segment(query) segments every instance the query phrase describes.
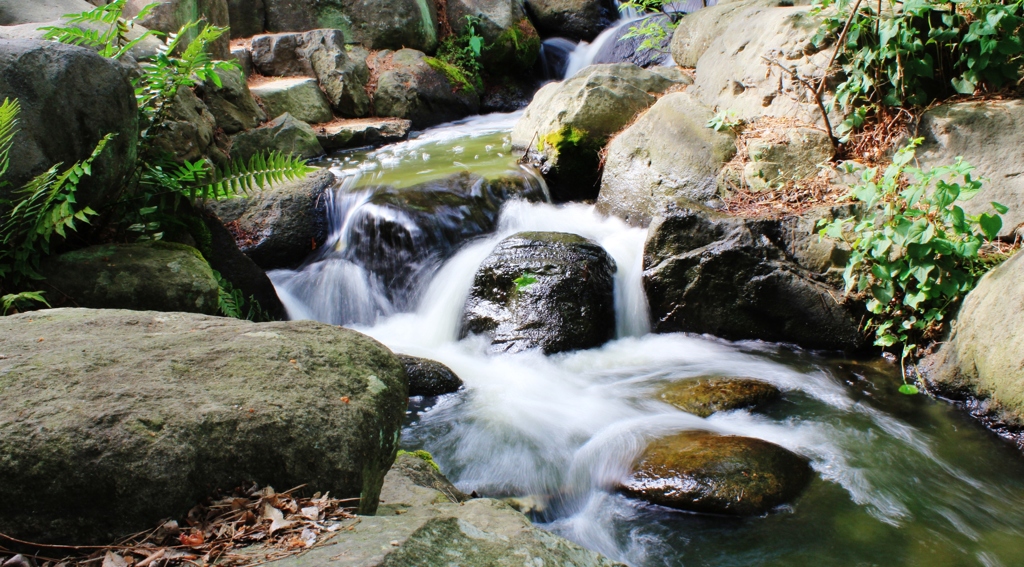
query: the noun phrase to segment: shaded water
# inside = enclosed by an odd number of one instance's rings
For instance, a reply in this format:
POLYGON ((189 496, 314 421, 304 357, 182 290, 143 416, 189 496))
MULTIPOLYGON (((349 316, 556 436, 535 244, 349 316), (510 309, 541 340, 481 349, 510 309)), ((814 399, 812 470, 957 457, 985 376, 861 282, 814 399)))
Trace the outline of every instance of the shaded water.
MULTIPOLYGON (((432 399, 414 399, 402 438, 405 449, 427 449, 460 489, 488 496, 533 496, 541 504, 533 518, 544 527, 630 565, 741 566, 1024 566, 1024 458, 950 406, 922 396, 908 397, 896 393, 898 369, 884 363, 847 360, 758 342, 730 343, 709 337, 649 334, 639 271, 645 231, 597 215, 590 206, 513 202, 504 205, 495 233, 462 244, 455 255, 418 273, 416 297, 407 308, 372 303, 386 292, 357 261, 316 256, 302 271, 271 274, 291 314, 353 325, 399 352, 436 359, 450 366, 466 383, 464 391, 432 399), (480 338, 457 341, 461 312, 476 269, 502 237, 524 230, 558 230, 582 235, 601 243, 616 260, 617 339, 601 348, 546 357, 538 353, 491 356, 480 338), (784 446, 811 459, 817 478, 795 503, 761 517, 739 519, 675 512, 628 499, 612 489, 650 438, 685 429, 701 429, 761 438, 784 446), (755 413, 741 409, 701 419, 654 400, 654 392, 666 382, 701 375, 751 376, 774 383, 785 392, 783 399, 755 413), (347 302, 349 311, 327 309, 327 305, 347 302), (313 275, 314 284, 297 284, 313 275)), ((379 164, 339 183, 336 200, 349 203, 336 218, 335 246, 344 239, 346 221, 360 210, 373 183, 404 184, 432 176, 419 170, 423 152, 438 173, 449 172, 470 148, 492 145, 493 161, 481 154, 482 170, 509 171, 515 158, 494 149, 508 131, 487 131, 490 118, 432 130, 410 142, 335 163, 379 164)))

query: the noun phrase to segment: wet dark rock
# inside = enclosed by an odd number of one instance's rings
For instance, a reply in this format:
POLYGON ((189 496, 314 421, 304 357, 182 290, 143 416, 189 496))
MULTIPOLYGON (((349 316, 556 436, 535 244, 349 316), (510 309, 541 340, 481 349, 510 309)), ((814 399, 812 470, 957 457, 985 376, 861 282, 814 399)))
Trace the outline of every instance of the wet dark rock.
POLYGON ((706 333, 731 340, 757 339, 766 341, 795 343, 806 348, 854 351, 865 345, 859 325, 863 306, 843 300, 842 290, 834 287, 831 274, 812 271, 801 259, 815 257, 801 241, 818 238, 809 231, 798 238, 787 230, 786 221, 731 217, 694 206, 657 219, 651 224, 645 249, 643 282, 650 308, 652 329, 658 333, 681 332, 706 333))
POLYGON ((721 436, 706 432, 690 431, 652 441, 634 466, 634 471, 620 487, 621 492, 652 503, 691 512, 736 515, 762 515, 779 505, 793 501, 813 478, 813 472, 806 459, 779 446, 759 439, 733 436, 721 436))
POLYGON ((409 396, 435 396, 455 392, 463 387, 463 382, 452 370, 442 363, 427 359, 405 355, 397 355, 405 368, 409 383, 409 396))
POLYGON ((471 85, 456 84, 444 71, 443 63, 420 52, 410 49, 402 49, 393 53, 383 52, 377 55, 375 66, 380 69, 386 69, 379 76, 373 99, 374 110, 378 116, 405 118, 411 120, 415 128, 423 128, 477 114, 480 108, 480 96, 471 85))
POLYGON ((384 477, 393 461, 407 399, 403 367, 387 348, 357 332, 309 321, 262 323, 190 314, 110 310, 56 309, 0 318, 0 369, 6 402, 0 408, 0 532, 28 540, 68 544, 107 544, 131 533, 152 529, 168 517, 182 518, 198 502, 216 492, 254 481, 263 486, 305 486, 310 491, 330 491, 333 497, 357 499, 360 514, 374 513, 384 477))
POLYGON ((403 307, 415 297, 418 284, 417 275, 451 257, 464 242, 495 230, 501 206, 508 200, 519 199, 536 202, 544 199, 543 189, 537 181, 528 176, 511 174, 489 180, 466 172, 405 188, 382 187, 374 189, 366 207, 361 208, 350 221, 351 233, 347 235, 348 247, 343 253, 381 278, 393 301, 403 307))
POLYGON ((781 391, 773 385, 756 379, 713 376, 693 378, 674 382, 659 390, 658 398, 684 411, 706 418, 716 412, 757 406, 775 400, 781 396, 781 391))
POLYGON ((577 40, 590 41, 619 17, 615 0, 526 0, 526 7, 541 33, 547 36, 554 36, 577 40))
POLYGON ((383 145, 404 140, 408 135, 411 128, 411 121, 400 119, 365 119, 362 120, 317 127, 316 131, 318 140, 323 148, 328 152, 341 149, 383 145))
MULTIPOLYGON (((99 141, 109 133, 117 134, 93 165, 93 175, 82 180, 76 196, 79 203, 100 211, 119 195, 122 182, 134 166, 138 139, 138 112, 128 66, 102 57, 91 50, 49 41, 29 40, 0 40, 0 98, 18 99, 21 107, 16 134, 10 154, 10 165, 3 178, 6 186, 0 189, 0 199, 9 198, 11 193, 58 162, 68 166, 91 155, 99 141)), ((15 3, 22 8, 35 3, 15 3)))
POLYGON ((546 354, 598 347, 614 337, 615 327, 613 280, 616 267, 611 257, 598 244, 574 234, 547 232, 523 232, 504 239, 484 261, 477 272, 464 310, 460 337, 477 334, 490 337, 492 352, 516 352, 538 348, 546 354))
POLYGON ((168 242, 155 242, 119 245, 112 244, 95 246, 45 258, 38 271, 44 276, 48 300, 55 305, 104 309, 123 309, 214 314, 218 313, 218 285, 209 265, 195 248, 168 242))
POLYGON ((272 188, 254 193, 248 196, 205 203, 206 209, 215 215, 232 230, 240 249, 260 267, 265 270, 296 267, 325 242, 327 237, 327 191, 334 185, 335 177, 327 170, 321 169, 304 178, 280 184, 272 188))
POLYGON ((230 155, 232 160, 248 160, 257 153, 274 151, 303 158, 316 157, 325 154, 312 126, 286 113, 260 127, 241 132, 232 137, 230 155))

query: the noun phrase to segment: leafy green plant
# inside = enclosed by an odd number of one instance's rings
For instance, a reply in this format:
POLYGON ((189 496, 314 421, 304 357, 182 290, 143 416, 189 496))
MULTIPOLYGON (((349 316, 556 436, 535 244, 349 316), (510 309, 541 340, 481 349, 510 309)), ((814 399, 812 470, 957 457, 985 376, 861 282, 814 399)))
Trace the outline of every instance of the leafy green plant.
POLYGON ((483 92, 483 66, 481 60, 485 47, 484 38, 477 33, 476 26, 480 19, 469 14, 466 18, 466 25, 460 33, 450 35, 443 40, 438 48, 436 58, 426 58, 428 64, 445 74, 456 89, 473 91, 479 93, 483 92))
POLYGON ((675 0, 627 0, 619 4, 619 10, 625 12, 633 12, 643 17, 639 24, 631 26, 618 40, 622 41, 633 39, 641 40, 636 50, 640 52, 647 51, 654 51, 662 53, 668 53, 668 46, 673 32, 684 14, 672 8, 675 0))
POLYGON ((50 305, 43 296, 46 292, 38 291, 26 291, 15 294, 8 294, 0 297, 0 304, 2 304, 2 314, 6 315, 13 309, 20 311, 29 308, 36 303, 45 305, 50 308, 50 305))
POLYGON ((734 130, 742 124, 742 120, 738 118, 737 112, 730 110, 722 110, 718 112, 706 123, 706 127, 719 132, 724 131, 729 131, 734 130))
POLYGON ((526 270, 520 277, 513 280, 514 285, 515 284, 517 292, 521 291, 538 282, 538 279, 534 276, 536 275, 526 270))
POLYGON ((116 0, 110 3, 82 13, 64 15, 69 26, 51 26, 39 28, 45 31, 44 39, 97 49, 101 56, 109 58, 118 59, 147 38, 161 34, 150 29, 133 39, 128 37, 136 22, 142 20, 158 3, 149 4, 133 18, 128 20, 121 18, 127 0, 116 0))
MULTIPOLYGON (((973 168, 959 159, 954 164, 925 171, 909 166, 922 139, 916 139, 895 153, 893 163, 879 176, 877 169, 867 169, 850 195, 868 212, 862 219, 846 218, 820 223, 820 235, 849 243, 851 254, 844 273, 846 292, 861 294, 871 315, 864 327, 875 335, 875 345, 887 349, 898 347, 902 362, 911 356, 923 341, 937 337, 946 317, 991 265, 978 256, 983 243, 997 237, 1002 227, 1001 214, 1007 212, 1006 206, 992 202, 993 212, 969 217, 958 203, 972 198, 982 189, 982 182, 971 175, 973 168)), ((904 393, 916 393, 916 387, 905 382, 904 393)))
POLYGON ((812 41, 822 46, 831 38, 838 38, 834 59, 842 68, 844 80, 837 88, 831 105, 849 116, 837 130, 842 136, 861 126, 880 107, 922 106, 957 93, 964 94, 996 90, 1019 83, 1024 73, 1024 0, 958 0, 948 3, 920 0, 873 5, 861 0, 821 0, 814 9, 823 16, 823 24, 812 41))
POLYGON ((235 287, 214 269, 213 274, 219 285, 218 294, 218 306, 222 316, 260 322, 273 320, 263 309, 254 296, 250 296, 246 299, 244 293, 235 287))

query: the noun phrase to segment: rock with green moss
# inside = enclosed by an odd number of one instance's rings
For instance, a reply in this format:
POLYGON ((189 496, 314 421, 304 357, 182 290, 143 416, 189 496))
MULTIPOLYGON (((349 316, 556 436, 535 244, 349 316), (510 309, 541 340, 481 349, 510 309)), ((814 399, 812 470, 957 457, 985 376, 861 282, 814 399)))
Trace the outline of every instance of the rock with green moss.
POLYGON ((333 186, 335 179, 332 173, 325 169, 320 169, 303 178, 279 184, 275 187, 246 196, 223 200, 206 202, 205 207, 233 230, 239 248, 259 266, 265 270, 296 267, 304 261, 308 255, 325 242, 328 234, 327 217, 327 193, 333 186))
POLYGON ((546 354, 598 347, 614 337, 615 325, 613 282, 616 266, 614 261, 600 245, 578 235, 552 232, 522 232, 502 240, 478 269, 464 309, 460 336, 483 335, 490 339, 490 351, 513 353, 538 348, 546 354))
POLYGON ((430 0, 264 0, 266 12, 266 30, 272 32, 305 31, 316 29, 340 29, 353 41, 371 49, 400 49, 404 47, 430 52, 436 49, 438 41, 438 17, 435 3, 430 0))
POLYGON ((218 284, 209 265, 195 248, 179 244, 158 241, 146 243, 120 245, 112 244, 95 246, 46 258, 40 266, 48 299, 52 304, 101 309, 125 309, 214 314, 218 313, 218 284))
POLYGON ((974 413, 990 424, 1019 431, 1024 425, 1024 342, 1019 339, 1024 321, 1024 256, 1020 252, 982 278, 976 288, 968 294, 956 317, 951 335, 938 352, 927 359, 923 369, 928 385, 944 396, 960 400, 978 400, 974 413))
POLYGON ((362 517, 348 525, 323 545, 314 547, 305 553, 269 563, 272 567, 344 567, 358 565, 364 567, 484 567, 560 566, 571 567, 625 567, 552 533, 533 526, 527 518, 501 501, 485 498, 470 498, 458 490, 427 462, 411 454, 403 454, 396 459, 394 466, 386 476, 381 493, 381 503, 375 516, 362 517))
POLYGON ((636 121, 609 144, 598 200, 598 211, 619 216, 632 224, 646 226, 653 217, 664 213, 683 202, 707 203, 718 198, 716 178, 723 165, 737 153, 732 132, 718 132, 705 126, 713 113, 688 93, 672 93, 663 97, 636 121))
POLYGON ((779 446, 759 439, 734 436, 723 436, 701 431, 688 431, 652 441, 635 463, 633 473, 618 487, 626 494, 659 505, 691 512, 747 516, 763 514, 780 505, 793 501, 813 478, 813 472, 806 459, 779 446))
POLYGON ((613 0, 526 0, 526 6, 533 20, 545 36, 556 36, 578 41, 590 41, 619 18, 617 3, 613 0))
POLYGON ((183 518, 190 508, 219 490, 230 490, 251 481, 277 488, 304 485, 310 491, 330 492, 336 498, 357 498, 360 513, 374 513, 384 477, 393 461, 408 394, 401 365, 388 349, 360 333, 314 322, 254 323, 235 319, 188 314, 110 310, 58 309, 0 318, 0 396, 0 455, 0 532, 29 540, 70 544, 108 543, 130 533, 151 529, 167 518, 183 518))
POLYGON ((247 162, 253 156, 259 153, 267 153, 272 151, 301 158, 310 158, 323 155, 324 151, 319 142, 316 133, 309 124, 297 119, 290 114, 286 113, 260 127, 238 133, 231 138, 230 156, 233 161, 241 160, 247 162))
POLYGON ((280 116, 287 113, 301 121, 312 124, 329 122, 334 119, 330 103, 316 79, 310 78, 296 77, 298 78, 280 78, 251 87, 251 93, 261 100, 266 111, 269 116, 280 116))
POLYGON ((463 381, 447 366, 437 361, 406 355, 398 355, 405 368, 408 379, 410 396, 436 396, 455 392, 463 387, 463 381))
POLYGON ((382 52, 376 55, 375 67, 385 70, 379 76, 373 99, 374 108, 378 116, 410 119, 414 128, 422 128, 454 120, 478 113, 480 106, 480 94, 470 80, 456 67, 412 49, 402 49, 395 52, 382 52))
POLYGON ((706 418, 716 412, 753 407, 772 401, 781 396, 781 391, 772 384, 757 379, 713 376, 687 379, 668 384, 658 392, 658 399, 670 404, 684 411, 706 418))
POLYGON ((558 201, 586 200, 597 198, 600 175, 600 152, 609 138, 632 121, 637 114, 654 104, 657 96, 676 84, 667 78, 630 64, 592 65, 564 82, 548 84, 538 91, 513 130, 512 141, 514 150, 526 153, 529 160, 542 171, 551 188, 553 198, 558 201))
POLYGON ((521 72, 531 70, 539 54, 541 42, 539 35, 527 15, 521 0, 449 0, 447 4, 447 18, 455 33, 467 33, 470 17, 475 31, 484 40, 483 61, 485 67, 499 74, 509 74, 514 71, 521 72))

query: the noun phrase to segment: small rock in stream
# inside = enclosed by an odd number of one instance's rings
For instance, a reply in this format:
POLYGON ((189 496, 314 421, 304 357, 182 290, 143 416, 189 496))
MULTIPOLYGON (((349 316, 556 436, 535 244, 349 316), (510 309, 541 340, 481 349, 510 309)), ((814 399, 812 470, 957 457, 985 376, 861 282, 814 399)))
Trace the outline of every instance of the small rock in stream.
POLYGON ((406 355, 397 355, 405 368, 409 383, 409 396, 436 396, 458 391, 463 385, 463 381, 447 366, 437 361, 406 355))
POLYGON ((716 412, 751 407, 775 400, 781 395, 781 391, 773 385, 757 379, 713 376, 682 380, 671 383, 660 390, 658 398, 682 410, 706 418, 716 412))

